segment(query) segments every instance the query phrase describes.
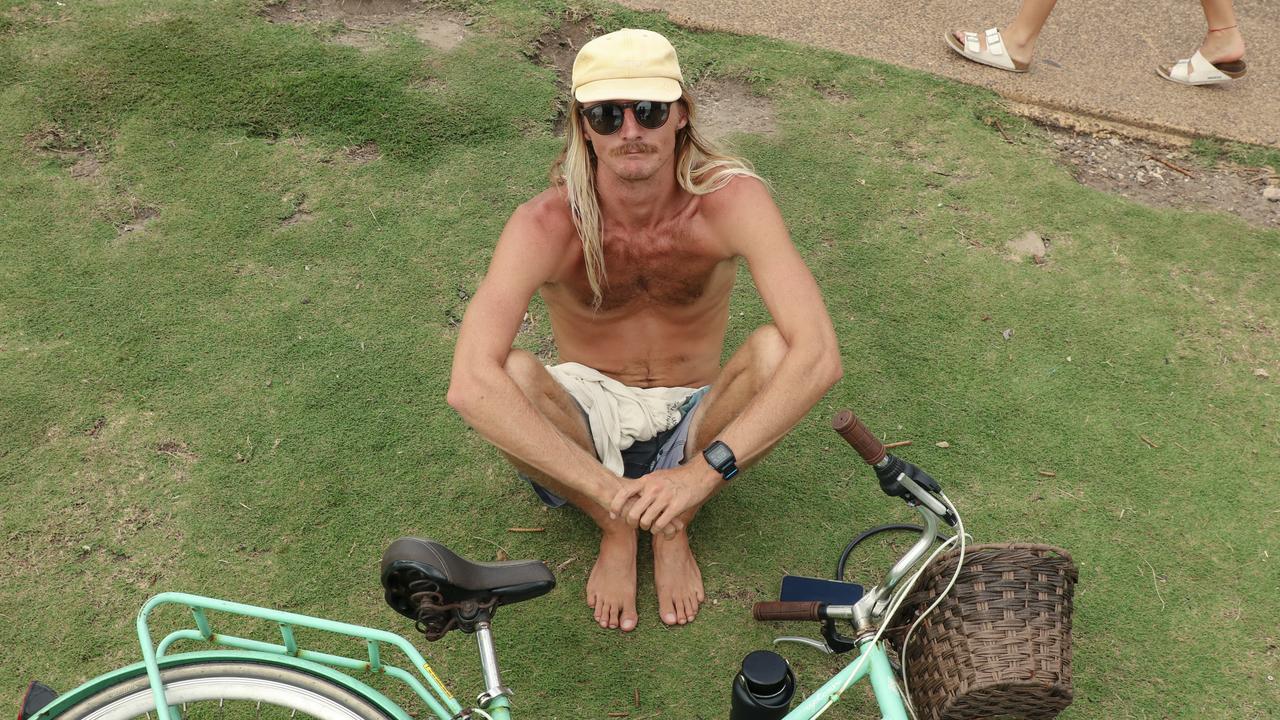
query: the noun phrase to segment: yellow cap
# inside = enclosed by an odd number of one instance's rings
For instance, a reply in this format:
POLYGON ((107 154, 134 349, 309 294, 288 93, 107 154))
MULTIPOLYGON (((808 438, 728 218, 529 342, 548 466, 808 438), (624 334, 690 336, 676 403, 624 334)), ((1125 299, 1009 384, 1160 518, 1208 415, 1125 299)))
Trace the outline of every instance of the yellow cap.
POLYGON ((674 48, 664 36, 655 32, 639 29, 624 29, 595 38, 584 45, 576 56, 572 73, 572 94, 581 104, 607 100, 645 100, 672 102, 681 98, 683 79, 674 48))

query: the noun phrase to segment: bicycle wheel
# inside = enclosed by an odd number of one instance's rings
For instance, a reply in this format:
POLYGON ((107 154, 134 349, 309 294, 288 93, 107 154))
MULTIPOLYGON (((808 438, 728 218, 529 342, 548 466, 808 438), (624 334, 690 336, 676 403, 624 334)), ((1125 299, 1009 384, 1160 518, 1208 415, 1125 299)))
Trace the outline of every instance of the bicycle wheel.
MULTIPOLYGON (((388 716, 362 696, 314 675, 289 667, 242 661, 205 661, 161 671, 169 706, 178 708, 183 720, 238 720, 242 718, 314 718, 318 720, 387 720, 388 716)), ((57 715, 58 720, 127 720, 154 716, 156 705, 146 673, 103 689, 57 715)))

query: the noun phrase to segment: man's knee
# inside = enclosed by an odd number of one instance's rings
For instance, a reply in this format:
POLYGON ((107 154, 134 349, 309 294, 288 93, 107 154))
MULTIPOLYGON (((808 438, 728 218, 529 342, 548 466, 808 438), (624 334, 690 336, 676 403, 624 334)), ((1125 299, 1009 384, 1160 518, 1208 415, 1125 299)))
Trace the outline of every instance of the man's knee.
POLYGON ((513 381, 527 394, 536 391, 549 377, 544 365, 536 356, 529 352, 521 349, 513 348, 509 353, 504 364, 504 370, 513 381))
POLYGON ((788 350, 788 344, 776 327, 771 324, 758 327, 748 338, 747 342, 753 367, 762 380, 771 377, 781 363, 788 350))

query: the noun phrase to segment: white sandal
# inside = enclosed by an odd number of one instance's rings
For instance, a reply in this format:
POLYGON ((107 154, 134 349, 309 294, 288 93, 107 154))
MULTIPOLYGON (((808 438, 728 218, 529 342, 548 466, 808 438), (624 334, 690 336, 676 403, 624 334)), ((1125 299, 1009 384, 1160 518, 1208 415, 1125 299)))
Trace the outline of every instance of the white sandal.
POLYGON ((982 49, 978 33, 965 31, 965 41, 962 46, 951 31, 943 35, 947 46, 962 56, 971 61, 1008 71, 1019 73, 1027 72, 1029 64, 1013 60, 1007 52, 1000 32, 996 27, 985 30, 986 48, 982 49))
POLYGON ((1247 67, 1243 60, 1215 64, 1208 62, 1198 50, 1191 58, 1182 59, 1169 66, 1158 66, 1155 71, 1162 77, 1173 82, 1185 85, 1216 85, 1228 83, 1245 75, 1247 67))

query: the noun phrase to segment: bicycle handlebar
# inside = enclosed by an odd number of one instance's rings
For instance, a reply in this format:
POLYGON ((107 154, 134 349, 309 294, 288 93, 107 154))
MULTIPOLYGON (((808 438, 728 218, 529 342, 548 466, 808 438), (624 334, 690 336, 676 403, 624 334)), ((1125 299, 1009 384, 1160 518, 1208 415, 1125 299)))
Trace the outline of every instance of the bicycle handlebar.
POLYGON ((826 604, 818 601, 768 601, 755 603, 753 607, 753 618, 759 621, 785 621, 789 620, 808 621, 824 620, 826 604))
POLYGON ((832 428, 855 449, 867 464, 874 466, 884 461, 888 453, 884 445, 851 410, 846 409, 839 412, 832 420, 832 428))

